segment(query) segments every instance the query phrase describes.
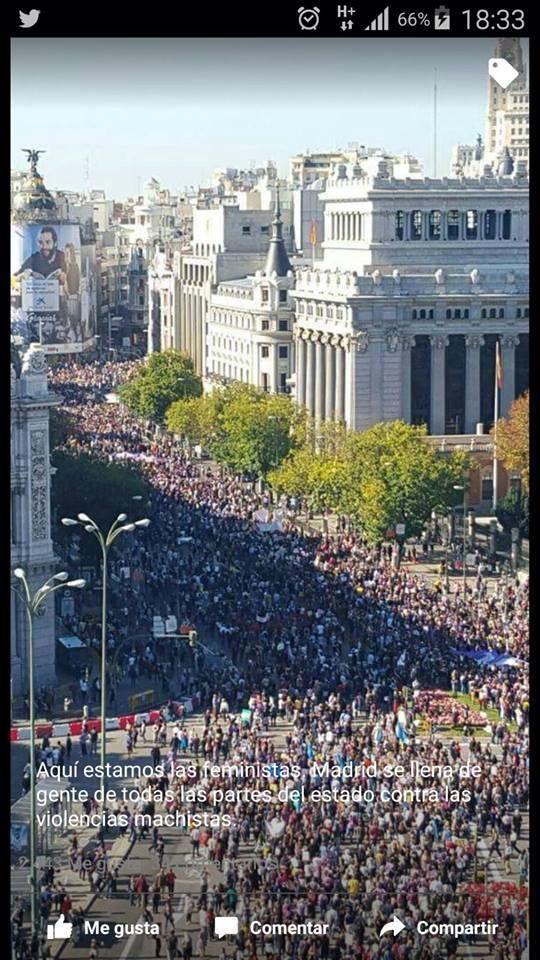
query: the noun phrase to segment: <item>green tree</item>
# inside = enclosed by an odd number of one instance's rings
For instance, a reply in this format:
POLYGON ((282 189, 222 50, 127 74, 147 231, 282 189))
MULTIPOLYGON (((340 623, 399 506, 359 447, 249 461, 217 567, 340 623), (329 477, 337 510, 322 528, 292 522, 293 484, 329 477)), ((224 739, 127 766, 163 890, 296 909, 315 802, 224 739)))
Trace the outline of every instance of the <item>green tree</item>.
POLYGON ((521 495, 518 490, 513 489, 509 491, 505 497, 497 504, 497 517, 508 534, 514 526, 518 528, 522 537, 529 537, 529 497, 521 495))
MULTIPOLYGON (((117 515, 122 512, 127 513, 130 520, 141 518, 150 489, 145 480, 131 468, 120 464, 102 462, 86 454, 78 455, 56 450, 52 456, 52 463, 56 470, 52 479, 52 500, 58 523, 62 517, 77 517, 77 513, 86 512, 102 528, 108 528, 117 515), (142 502, 134 502, 132 498, 143 496, 142 502)), ((83 537, 80 543, 87 558, 97 559, 97 544, 93 537, 83 537)), ((70 537, 69 529, 59 525, 56 530, 57 538, 66 542, 70 537)))
POLYGON ((418 535, 434 509, 443 509, 456 502, 455 484, 462 482, 467 460, 462 452, 456 451, 448 455, 439 453, 427 440, 427 432, 425 426, 411 426, 400 420, 377 424, 365 431, 349 435, 346 451, 346 477, 340 504, 340 512, 350 515, 368 540, 374 541, 383 537, 387 529, 394 527, 396 523, 405 523, 407 536, 418 535))
POLYGON ((284 460, 295 444, 295 431, 300 428, 305 416, 296 409, 290 397, 285 395, 273 395, 246 385, 238 384, 231 388, 227 388, 220 399, 222 405, 218 417, 217 427, 211 445, 211 452, 218 461, 237 473, 246 473, 258 477, 264 477, 284 460))
POLYGON ((190 444, 199 444, 206 449, 210 449, 217 427, 220 407, 219 398, 215 392, 204 396, 176 401, 168 407, 165 416, 165 423, 168 430, 184 439, 190 444))
POLYGON ((291 497, 304 500, 316 511, 336 508, 341 500, 346 477, 344 456, 346 437, 345 429, 337 424, 330 422, 315 430, 312 423, 308 423, 306 442, 294 449, 278 468, 269 472, 268 479, 269 484, 278 494, 284 493, 291 497), (316 432, 317 438, 316 445, 313 438, 316 432))
POLYGON ((401 421, 377 424, 362 433, 348 433, 341 427, 334 425, 318 431, 315 450, 311 434, 307 443, 292 452, 279 468, 270 474, 269 479, 274 488, 291 496, 302 497, 315 509, 327 508, 351 517, 368 541, 376 541, 398 522, 405 522, 407 535, 419 534, 434 508, 444 509, 459 498, 452 486, 462 481, 467 462, 461 451, 446 456, 437 452, 427 441, 425 428, 410 426, 401 421))
POLYGON ((178 399, 202 396, 202 380, 195 372, 192 360, 185 354, 170 350, 160 353, 156 353, 149 355, 132 378, 117 390, 121 400, 131 412, 138 416, 159 423, 163 422, 168 407, 178 399))
POLYGON ((529 492, 529 392, 527 391, 513 402, 506 418, 500 419, 492 430, 492 436, 496 435, 496 443, 497 457, 502 461, 509 472, 519 475, 525 493, 529 492))

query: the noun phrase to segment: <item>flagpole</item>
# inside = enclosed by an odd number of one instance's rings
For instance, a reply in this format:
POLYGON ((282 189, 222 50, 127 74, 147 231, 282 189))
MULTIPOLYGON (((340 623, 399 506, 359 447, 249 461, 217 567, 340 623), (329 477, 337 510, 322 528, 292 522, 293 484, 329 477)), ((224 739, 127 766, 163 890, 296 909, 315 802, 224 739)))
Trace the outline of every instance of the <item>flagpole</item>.
POLYGON ((500 357, 500 345, 498 339, 496 345, 495 372, 494 397, 494 411, 493 464, 493 513, 496 510, 498 501, 498 474, 497 451, 497 425, 499 417, 499 384, 501 372, 500 357))

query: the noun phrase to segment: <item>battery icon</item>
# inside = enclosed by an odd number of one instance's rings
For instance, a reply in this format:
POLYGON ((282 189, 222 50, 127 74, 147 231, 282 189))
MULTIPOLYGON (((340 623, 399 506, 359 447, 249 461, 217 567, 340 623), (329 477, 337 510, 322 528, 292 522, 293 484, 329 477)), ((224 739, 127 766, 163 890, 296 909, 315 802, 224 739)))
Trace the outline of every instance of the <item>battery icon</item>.
POLYGON ((442 6, 434 10, 434 29, 438 31, 446 30, 450 30, 450 10, 442 6))

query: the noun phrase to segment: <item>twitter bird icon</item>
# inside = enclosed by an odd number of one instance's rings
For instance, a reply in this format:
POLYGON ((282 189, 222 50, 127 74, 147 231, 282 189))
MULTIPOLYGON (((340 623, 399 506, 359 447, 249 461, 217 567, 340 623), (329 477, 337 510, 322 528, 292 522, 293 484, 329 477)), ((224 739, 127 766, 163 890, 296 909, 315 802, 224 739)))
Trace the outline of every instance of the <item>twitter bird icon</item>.
POLYGON ((27 29, 33 27, 37 22, 40 14, 40 10, 32 9, 27 13, 22 12, 24 11, 19 11, 20 25, 22 29, 27 29))

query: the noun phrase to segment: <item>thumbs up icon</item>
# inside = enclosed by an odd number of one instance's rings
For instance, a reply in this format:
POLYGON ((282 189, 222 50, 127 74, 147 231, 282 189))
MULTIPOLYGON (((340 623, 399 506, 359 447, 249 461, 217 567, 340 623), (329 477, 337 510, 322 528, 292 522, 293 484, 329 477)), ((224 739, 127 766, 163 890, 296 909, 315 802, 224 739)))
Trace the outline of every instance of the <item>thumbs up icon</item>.
POLYGON ((72 932, 73 924, 70 922, 66 922, 63 914, 62 913, 54 924, 47 924, 47 939, 61 939, 65 940, 70 938, 72 932))

